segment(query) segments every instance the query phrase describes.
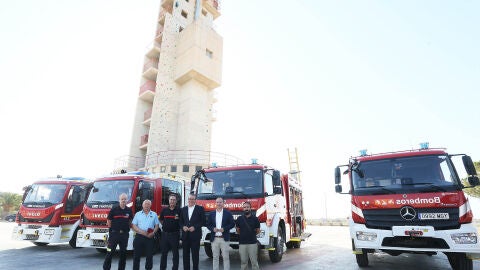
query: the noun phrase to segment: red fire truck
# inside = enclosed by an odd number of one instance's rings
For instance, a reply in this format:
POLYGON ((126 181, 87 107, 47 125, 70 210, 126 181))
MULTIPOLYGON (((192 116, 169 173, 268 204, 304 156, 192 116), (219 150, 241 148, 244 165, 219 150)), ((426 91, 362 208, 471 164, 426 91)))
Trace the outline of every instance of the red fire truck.
MULTIPOLYGON (((138 211, 142 211, 142 204, 144 200, 148 199, 152 201, 152 205, 151 210, 159 214, 162 208, 168 206, 168 196, 173 193, 177 195, 178 201, 180 206, 184 205, 185 191, 184 179, 180 176, 152 174, 143 171, 139 172, 131 172, 124 174, 114 175, 96 179, 83 209, 80 227, 81 227, 77 234, 76 245, 79 247, 86 247, 95 248, 100 252, 105 252, 107 247, 108 237, 107 217, 111 208, 119 204, 118 199, 120 194, 125 193, 128 201, 127 206, 132 208, 134 214, 138 211)), ((129 250, 133 250, 133 231, 130 230, 129 242, 127 248, 129 250)), ((156 244, 158 247, 159 243, 157 240, 156 244)))
POLYGON ((69 242, 70 246, 76 247, 75 241, 79 223, 80 215, 82 211, 89 188, 89 183, 85 178, 77 177, 63 178, 59 175, 57 178, 38 181, 24 188, 23 200, 16 218, 17 225, 13 230, 12 238, 18 240, 26 240, 31 241, 38 246, 43 246, 52 243, 56 243, 69 242))
POLYGON ((342 193, 340 166, 348 167, 344 174, 349 176, 350 191, 345 194, 351 194, 350 236, 357 263, 360 267, 368 266, 368 253, 379 251, 395 256, 404 253, 416 253, 432 255, 442 252, 446 255, 453 269, 473 269, 472 259, 478 258, 480 247, 477 230, 472 221, 473 217, 469 202, 462 189, 478 185, 479 181, 471 158, 464 154, 450 155, 443 149, 429 149, 428 144, 423 143, 421 149, 371 155, 367 155, 365 150, 357 157, 352 157, 347 165, 338 166, 335 170, 336 193, 342 193), (453 156, 461 156, 468 178, 462 181, 452 161, 453 156))
MULTIPOLYGON (((305 220, 303 208, 302 190, 300 184, 288 175, 281 175, 279 171, 264 165, 255 164, 226 167, 213 167, 198 171, 192 178, 191 189, 197 197, 197 203, 205 208, 206 215, 216 208, 215 201, 217 197, 223 197, 225 201, 224 207, 233 213, 235 219, 243 213, 243 202, 247 201, 251 203, 252 210, 261 222, 260 232, 257 236, 259 248, 267 249, 271 262, 279 262, 284 252, 284 245, 288 248, 300 248, 301 242, 310 235, 305 232, 305 220)), ((204 227, 201 241, 204 245, 207 256, 212 257, 212 251, 210 241, 210 231, 204 227)), ((232 228, 230 241, 231 247, 238 248, 238 236, 232 228)))

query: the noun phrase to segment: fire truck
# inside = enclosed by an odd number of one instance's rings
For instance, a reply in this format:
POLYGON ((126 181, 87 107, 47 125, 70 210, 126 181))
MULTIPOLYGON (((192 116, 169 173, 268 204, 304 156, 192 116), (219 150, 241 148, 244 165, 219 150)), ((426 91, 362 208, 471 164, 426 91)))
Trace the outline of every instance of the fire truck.
MULTIPOLYGON (((225 201, 224 207, 232 213, 235 219, 243 213, 243 202, 247 201, 251 203, 252 211, 258 218, 260 222, 260 232, 257 236, 259 248, 268 250, 271 262, 280 262, 285 251, 284 247, 291 248, 300 248, 301 242, 311 235, 304 232, 306 224, 303 209, 302 189, 299 183, 292 177, 287 174, 283 175, 277 170, 254 162, 254 164, 225 167, 212 167, 200 170, 191 179, 191 190, 197 196, 197 204, 204 206, 207 215, 216 209, 215 199, 221 196, 225 201)), ((212 257, 212 250, 210 240, 210 232, 205 226, 202 230, 202 242, 207 256, 212 257)), ((238 249, 238 236, 233 228, 230 232, 230 244, 232 248, 238 249)))
MULTIPOLYGON (((80 229, 77 234, 76 243, 77 247, 84 247, 95 248, 100 252, 106 252, 109 229, 107 226, 107 217, 111 208, 119 205, 118 199, 120 194, 124 193, 127 194, 127 206, 131 208, 134 214, 139 211, 142 211, 142 202, 147 199, 152 201, 152 205, 151 210, 159 214, 162 208, 169 206, 168 197, 171 194, 176 194, 178 200, 179 206, 183 206, 185 202, 185 180, 180 176, 153 174, 142 171, 137 172, 132 172, 104 177, 95 180, 84 207, 81 218, 80 229)), ((134 233, 131 229, 130 232, 127 250, 133 250, 133 245, 134 233)), ((158 250, 160 237, 156 237, 155 246, 158 250)))
POLYGON ((343 174, 348 176, 350 191, 343 194, 351 194, 350 234, 353 252, 360 267, 369 266, 368 253, 380 251, 395 256, 405 253, 425 254, 431 256, 443 251, 454 270, 473 269, 472 259, 478 259, 480 252, 477 229, 473 223, 473 216, 468 199, 462 189, 480 185, 472 159, 465 154, 451 155, 444 149, 429 149, 427 143, 422 143, 420 149, 369 155, 363 150, 359 156, 350 158, 349 164, 336 167, 335 172, 336 193, 342 193, 341 174, 340 167, 347 167, 343 174), (469 177, 461 180, 452 160, 457 156, 462 158, 463 166, 469 177))
POLYGON ((78 177, 63 178, 59 175, 57 178, 38 181, 24 188, 24 193, 22 203, 18 212, 16 220, 17 226, 14 226, 12 238, 18 240, 27 240, 38 246, 44 246, 50 243, 58 243, 69 242, 70 246, 76 248, 76 235, 80 221, 80 217, 90 185, 88 181, 84 178, 78 177))

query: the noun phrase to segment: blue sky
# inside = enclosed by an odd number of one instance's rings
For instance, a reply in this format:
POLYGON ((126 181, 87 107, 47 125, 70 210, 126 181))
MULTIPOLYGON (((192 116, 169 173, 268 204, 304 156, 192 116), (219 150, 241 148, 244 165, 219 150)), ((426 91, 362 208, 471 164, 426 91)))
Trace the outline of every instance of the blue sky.
MULTIPOLYGON (((223 83, 218 89, 217 120, 214 125, 212 150, 238 156, 247 160, 253 157, 264 163, 288 170, 287 148, 298 148, 308 216, 325 217, 324 202, 332 209, 326 215, 348 216, 349 198, 333 193, 333 168, 365 148, 371 153, 417 148, 420 142, 429 141, 431 147, 445 147, 452 153, 469 153, 474 160, 480 160, 479 130, 477 105, 480 98, 480 39, 478 30, 480 3, 476 1, 266 1, 244 0, 221 2, 222 16, 215 21, 216 29, 224 38, 223 83)), ((0 122, 3 126, 0 141, 2 172, 7 179, 2 182, 1 190, 15 191, 39 177, 61 174, 95 176, 112 170, 115 158, 128 153, 136 97, 138 93, 143 57, 152 41, 160 1, 88 0, 78 2, 54 0, 39 1, 25 0, 2 3, 0 10, 0 77, 0 122)))

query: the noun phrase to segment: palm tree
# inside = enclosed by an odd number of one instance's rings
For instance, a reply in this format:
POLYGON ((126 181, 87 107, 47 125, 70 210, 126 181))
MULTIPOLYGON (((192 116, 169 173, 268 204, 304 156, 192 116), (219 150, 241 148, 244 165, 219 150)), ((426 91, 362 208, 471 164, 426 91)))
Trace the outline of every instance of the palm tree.
POLYGON ((3 192, 1 193, 0 194, 0 205, 3 209, 4 214, 5 213, 9 213, 13 210, 18 210, 22 199, 22 196, 18 194, 14 193, 7 192, 3 192))

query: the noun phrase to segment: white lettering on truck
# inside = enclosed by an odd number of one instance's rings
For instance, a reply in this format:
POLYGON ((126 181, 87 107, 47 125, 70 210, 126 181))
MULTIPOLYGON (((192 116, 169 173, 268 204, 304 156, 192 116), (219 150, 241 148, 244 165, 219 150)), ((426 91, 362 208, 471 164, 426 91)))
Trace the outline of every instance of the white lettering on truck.
POLYGON ((397 199, 396 202, 397 205, 412 204, 427 204, 440 203, 440 197, 426 198, 418 198, 418 197, 415 199, 397 199))

